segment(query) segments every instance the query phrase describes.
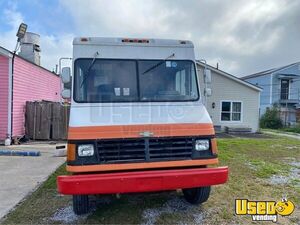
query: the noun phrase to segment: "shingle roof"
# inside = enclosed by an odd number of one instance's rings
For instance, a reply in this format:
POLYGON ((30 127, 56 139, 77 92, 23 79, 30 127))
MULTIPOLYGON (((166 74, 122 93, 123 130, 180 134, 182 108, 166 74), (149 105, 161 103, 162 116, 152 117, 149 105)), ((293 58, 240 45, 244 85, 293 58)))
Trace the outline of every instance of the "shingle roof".
POLYGON ((294 63, 280 67, 275 68, 267 70, 252 74, 242 77, 241 79, 245 80, 245 79, 257 77, 262 76, 264 75, 273 73, 278 71, 289 67, 297 64, 300 64, 300 62, 295 62, 297 63, 294 63))
MULTIPOLYGON (((249 87, 258 91, 262 91, 263 89, 255 85, 250 83, 235 76, 226 72, 216 68, 210 65, 206 64, 207 68, 214 71, 215 72, 221 75, 226 76, 226 77, 235 81, 239 83, 249 87)), ((205 67, 205 64, 202 62, 198 60, 196 60, 196 63, 204 67, 205 67)))

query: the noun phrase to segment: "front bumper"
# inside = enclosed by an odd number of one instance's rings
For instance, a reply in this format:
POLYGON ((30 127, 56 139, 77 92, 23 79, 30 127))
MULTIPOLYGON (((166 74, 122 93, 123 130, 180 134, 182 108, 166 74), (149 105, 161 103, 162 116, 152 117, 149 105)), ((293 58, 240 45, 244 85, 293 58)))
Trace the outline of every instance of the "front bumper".
POLYGON ((127 193, 162 191, 207 186, 215 185, 225 183, 228 178, 228 167, 220 167, 216 168, 202 168, 182 169, 164 170, 146 171, 124 172, 113 173, 95 174, 80 175, 62 176, 58 176, 57 183, 59 193, 69 195, 104 194, 127 193))

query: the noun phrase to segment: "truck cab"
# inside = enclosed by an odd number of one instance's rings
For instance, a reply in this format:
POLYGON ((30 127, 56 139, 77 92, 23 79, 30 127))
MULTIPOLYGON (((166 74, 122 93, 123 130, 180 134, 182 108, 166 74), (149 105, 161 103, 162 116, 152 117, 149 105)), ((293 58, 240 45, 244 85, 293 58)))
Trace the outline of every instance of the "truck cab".
MULTIPOLYGON (((114 194, 163 191, 181 189, 186 200, 193 204, 203 203, 209 198, 210 186, 225 183, 228 176, 228 167, 210 167, 218 163, 216 138, 213 125, 202 100, 196 67, 193 42, 184 40, 146 39, 84 37, 74 38, 73 44, 72 93, 70 93, 71 104, 68 137, 67 162, 66 170, 73 175, 58 176, 57 180, 58 190, 61 194, 73 195, 73 209, 76 214, 83 214, 89 212, 89 195, 114 194)), ((62 78, 65 83, 70 80, 70 69, 63 68, 62 78)))

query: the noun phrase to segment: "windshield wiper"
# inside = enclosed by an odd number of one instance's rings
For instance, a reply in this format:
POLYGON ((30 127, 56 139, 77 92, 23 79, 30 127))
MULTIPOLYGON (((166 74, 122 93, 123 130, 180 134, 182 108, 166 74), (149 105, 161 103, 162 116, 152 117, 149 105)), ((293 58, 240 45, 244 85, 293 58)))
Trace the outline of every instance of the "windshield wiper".
POLYGON ((151 67, 142 73, 143 75, 147 73, 156 68, 165 62, 165 60, 169 59, 175 56, 175 53, 173 53, 173 54, 169 56, 163 60, 151 67))
POLYGON ((90 70, 91 70, 94 64, 96 59, 99 54, 98 50, 95 54, 94 58, 93 59, 86 72, 82 82, 81 81, 80 89, 86 81, 90 74, 90 70))

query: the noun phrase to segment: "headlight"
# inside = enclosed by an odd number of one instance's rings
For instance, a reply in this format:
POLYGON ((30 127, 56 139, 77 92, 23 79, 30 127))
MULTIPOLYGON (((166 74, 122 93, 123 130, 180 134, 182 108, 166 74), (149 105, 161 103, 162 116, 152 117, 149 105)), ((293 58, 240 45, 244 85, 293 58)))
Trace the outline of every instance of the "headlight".
POLYGON ((90 144, 86 144, 82 145, 79 145, 78 148, 78 156, 93 156, 94 154, 94 145, 90 144))
POLYGON ((195 143, 195 150, 200 151, 204 151, 209 149, 209 140, 205 140, 205 139, 203 140, 196 140, 195 143))

